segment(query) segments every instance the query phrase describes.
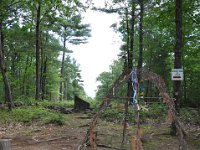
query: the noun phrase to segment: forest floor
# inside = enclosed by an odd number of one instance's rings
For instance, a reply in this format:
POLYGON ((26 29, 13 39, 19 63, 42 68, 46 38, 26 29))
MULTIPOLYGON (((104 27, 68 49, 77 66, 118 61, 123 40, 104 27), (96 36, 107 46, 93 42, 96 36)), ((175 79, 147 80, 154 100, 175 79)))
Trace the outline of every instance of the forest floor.
MULTIPOLYGON (((90 122, 91 120, 91 113, 74 113, 65 115, 65 125, 59 126, 60 125, 43 124, 39 122, 35 121, 29 124, 15 123, 7 125, 6 123, 0 125, 0 139, 11 139, 12 150, 76 150, 84 138, 90 122)), ((169 124, 165 123, 160 123, 158 124, 150 124, 142 125, 141 127, 143 131, 142 140, 143 146, 145 150, 179 150, 179 142, 177 137, 169 135, 170 131, 169 124)), ((122 124, 118 123, 108 122, 101 120, 98 121, 97 131, 98 135, 97 138, 97 142, 100 146, 97 150, 108 150, 121 149, 122 131, 122 124)), ((188 134, 187 141, 189 150, 200 150, 200 126, 184 125, 185 129, 188 134)), ((127 132, 126 141, 123 149, 129 150, 130 145, 129 141, 135 130, 135 125, 129 125, 127 132)), ((84 150, 89 150, 89 148, 84 148, 84 150)))

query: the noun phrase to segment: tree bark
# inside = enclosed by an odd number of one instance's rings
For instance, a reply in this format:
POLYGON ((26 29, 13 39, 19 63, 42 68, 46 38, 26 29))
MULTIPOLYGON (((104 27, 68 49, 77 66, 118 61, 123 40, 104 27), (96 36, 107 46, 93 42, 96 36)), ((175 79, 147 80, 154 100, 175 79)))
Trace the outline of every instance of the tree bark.
POLYGON ((62 61, 61 70, 61 74, 60 72, 61 76, 61 77, 60 81, 61 79, 60 84, 60 90, 59 88, 60 94, 60 98, 59 98, 61 102, 63 99, 63 83, 64 69, 64 65, 65 55, 65 51, 63 51, 62 61))
POLYGON ((134 42, 134 31, 135 17, 135 9, 134 2, 132 2, 131 18, 130 25, 131 29, 130 27, 130 48, 129 57, 128 68, 131 69, 132 69, 133 65, 133 56, 134 42))
POLYGON ((68 80, 65 80, 64 85, 64 95, 63 99, 66 100, 67 100, 68 94, 67 90, 68 92, 68 80))
MULTIPOLYGON (((182 47, 182 0, 176 0, 175 11, 175 16, 176 34, 176 40, 174 52, 175 54, 174 65, 174 69, 178 69, 182 68, 182 59, 181 61, 182 55, 181 51, 182 47)), ((174 81, 173 83, 174 91, 173 96, 174 94, 175 102, 174 101, 176 111, 179 115, 180 109, 180 104, 182 96, 182 94, 181 81, 174 81)), ((177 130, 178 130, 176 126, 175 121, 173 121, 171 127, 171 133, 172 135, 176 135, 177 130)))
POLYGON ((42 80, 41 83, 42 96, 42 100, 46 99, 45 98, 46 92, 45 88, 46 90, 46 84, 47 74, 46 76, 47 72, 47 63, 48 59, 47 56, 45 56, 43 64, 42 80))
POLYGON ((25 65, 24 71, 22 83, 22 93, 20 94, 25 95, 26 95, 26 82, 25 84, 26 80, 26 76, 29 62, 29 56, 27 56, 26 63, 26 67, 25 65))
MULTIPOLYGON (((64 35, 63 40, 63 47, 64 47, 62 59, 61 73, 59 74, 61 74, 60 89, 59 88, 60 94, 60 101, 64 100, 63 99, 63 85, 64 73, 64 69, 65 55, 66 51, 65 53, 66 43, 66 38, 64 35)), ((66 27, 64 27, 64 32, 66 32, 66 27)))
POLYGON ((3 50, 3 39, 2 26, 2 22, 0 22, 0 63, 1 71, 3 79, 5 90, 5 98, 8 103, 8 106, 10 110, 15 107, 14 106, 12 95, 10 83, 6 73, 6 69, 4 57, 3 50))
POLYGON ((36 24, 36 92, 35 99, 38 100, 40 99, 40 94, 41 90, 40 85, 40 79, 41 69, 40 71, 41 67, 41 58, 40 53, 41 55, 40 48, 40 25, 41 9, 41 3, 42 2, 38 1, 37 13, 36 24))
MULTIPOLYGON (((182 0, 176 0, 176 8, 175 15, 176 31, 176 35, 175 52, 174 69, 178 69, 182 68, 182 58, 181 60, 182 56, 182 0)), ((176 111, 179 113, 180 109, 180 104, 182 96, 181 81, 174 81, 174 98, 176 99, 175 104, 176 111)))
MULTIPOLYGON (((138 69, 141 69, 142 68, 143 58, 143 19, 144 7, 143 0, 139 0, 140 8, 140 14, 139 29, 139 52, 138 65, 138 69)), ((140 79, 140 76, 137 78, 140 79)))
MULTIPOLYGON (((132 2, 131 16, 130 25, 130 29, 129 26, 128 9, 126 9, 126 22, 127 38, 127 48, 128 68, 126 69, 130 70, 133 69, 133 57, 134 41, 134 32, 135 16, 135 4, 133 0, 132 2)), ((125 115, 123 125, 123 132, 122 145, 123 145, 125 141, 125 137, 126 131, 128 120, 128 105, 130 101, 131 103, 132 92, 133 88, 132 90, 132 84, 130 80, 129 81, 127 84, 127 97, 128 97, 126 100, 124 107, 125 107, 125 115), (130 98, 129 100, 128 98, 130 98)))
MULTIPOLYGON (((127 36, 126 41, 127 47, 126 45, 127 57, 127 66, 123 66, 125 67, 128 67, 129 69, 130 63, 130 58, 131 60, 130 55, 130 45, 129 47, 130 43, 130 32, 129 23, 128 12, 129 14, 128 9, 126 9, 126 15, 125 13, 126 21, 126 28, 127 36)), ((126 70, 128 68, 124 69, 126 70)))

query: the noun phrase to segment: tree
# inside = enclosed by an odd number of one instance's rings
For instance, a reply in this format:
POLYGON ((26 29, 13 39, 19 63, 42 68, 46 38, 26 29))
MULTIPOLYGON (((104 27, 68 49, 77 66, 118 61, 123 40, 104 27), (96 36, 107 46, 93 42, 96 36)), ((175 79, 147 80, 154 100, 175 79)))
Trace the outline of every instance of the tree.
MULTIPOLYGON (((144 4, 143 0, 139 0, 140 9, 140 13, 139 28, 139 51, 138 64, 138 68, 142 68, 143 58, 143 20, 144 8, 144 4)), ((138 77, 139 79, 140 82, 140 78, 141 78, 140 76, 138 77)))
POLYGON ((11 88, 9 80, 7 76, 5 63, 3 52, 3 39, 2 26, 2 22, 0 19, 0 63, 1 71, 3 78, 5 90, 5 98, 7 102, 8 100, 8 106, 10 110, 14 107, 14 105, 12 97, 11 88))
POLYGON ((77 64, 76 60, 71 58, 68 54, 66 58, 65 57, 64 65, 66 69, 64 70, 64 74, 63 79, 64 87, 63 92, 64 90, 63 99, 65 100, 69 99, 73 99, 75 95, 78 95, 84 98, 86 97, 86 94, 84 90, 82 82, 83 82, 81 76, 80 72, 81 72, 79 68, 79 64, 77 64))
POLYGON ((40 32, 41 16, 41 0, 40 0, 36 2, 36 28, 35 32, 36 30, 36 33, 35 37, 36 35, 35 41, 36 39, 35 43, 36 47, 35 52, 36 50, 36 92, 35 99, 38 100, 40 99, 41 87, 40 88, 41 77, 40 79, 41 75, 41 52, 40 41, 41 43, 40 38, 40 34, 41 30, 40 32))
POLYGON ((58 26, 60 26, 60 29, 57 31, 61 36, 63 40, 63 50, 61 66, 60 72, 61 76, 60 87, 60 100, 64 99, 63 98, 63 80, 65 68, 64 64, 65 58, 65 56, 66 52, 70 52, 66 47, 66 42, 74 44, 79 44, 88 42, 87 41, 87 37, 90 37, 90 32, 89 25, 87 24, 82 24, 81 20, 82 20, 81 16, 80 14, 76 15, 73 15, 74 12, 73 11, 71 12, 63 12, 65 13, 69 13, 64 17, 60 18, 60 22, 58 22, 58 26), (70 14, 71 13, 73 14, 70 14))
POLYGON ((14 1, 1 1, 0 4, 0 9, 1 13, 0 18, 0 66, 3 79, 4 83, 5 93, 5 98, 8 103, 8 106, 10 110, 14 107, 14 105, 12 95, 11 89, 10 82, 7 75, 7 71, 5 63, 4 52, 6 52, 2 49, 4 49, 4 39, 3 28, 3 24, 4 24, 8 23, 6 22, 10 15, 12 11, 11 11, 13 8, 13 4, 14 6, 16 2, 14 1))
MULTIPOLYGON (((58 27, 66 26, 66 31, 59 30, 59 35, 63 38, 65 37, 67 41, 76 44, 82 43, 86 42, 90 31, 88 25, 82 23, 81 11, 85 9, 79 1, 68 1, 64 4, 62 0, 54 1, 50 1, 36 0, 32 1, 22 0, 18 1, 12 0, 0 1, 1 6, 0 7, 1 12, 0 19, 2 23, 1 33, 1 44, 6 46, 2 46, 2 63, 2 68, 6 67, 8 69, 3 69, 4 71, 0 76, 1 81, 0 83, 0 87, 3 87, 4 75, 3 73, 10 79, 11 88, 6 89, 12 89, 12 98, 18 99, 38 97, 44 99, 56 99, 59 97, 60 67, 60 62, 58 58, 60 51, 68 52, 67 48, 60 45, 59 41, 55 38, 51 31, 55 32, 55 28, 58 27)), ((68 86, 73 90, 83 95, 85 94, 80 77, 80 69, 76 73, 76 77, 69 77, 68 86)), ((63 82, 65 82, 66 76, 64 69, 63 82)), ((5 90, 1 90, 0 96, 3 97, 2 94, 5 90)), ((65 95, 73 95, 70 93, 65 95)), ((65 85, 64 89, 66 89, 65 85)))
MULTIPOLYGON (((174 62, 174 67, 175 69, 179 69, 182 68, 182 0, 176 0, 176 8, 175 15, 176 31, 176 40, 174 52, 175 55, 173 56, 175 57, 174 62)), ((178 113, 179 111, 180 113, 180 104, 182 96, 181 82, 179 81, 174 81, 174 98, 176 99, 175 103, 175 107, 178 113)))
MULTIPOLYGON (((97 82, 99 82, 99 84, 97 88, 96 97, 96 99, 100 100, 107 94, 114 83, 118 78, 118 77, 122 72, 124 65, 123 67, 123 62, 121 58, 120 60, 116 60, 111 64, 109 68, 110 68, 108 72, 102 72, 96 79, 97 82)), ((128 87, 120 87, 120 88, 119 92, 115 93, 114 92, 115 96, 123 97, 126 95, 124 94, 127 89, 126 88, 128 87)))

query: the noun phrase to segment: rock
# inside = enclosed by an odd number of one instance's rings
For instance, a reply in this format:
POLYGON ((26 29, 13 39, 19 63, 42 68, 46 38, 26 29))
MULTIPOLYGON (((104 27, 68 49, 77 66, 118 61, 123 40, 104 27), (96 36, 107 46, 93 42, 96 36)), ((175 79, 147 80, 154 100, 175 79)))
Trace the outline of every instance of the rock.
POLYGON ((24 103, 19 101, 15 101, 14 104, 15 108, 16 107, 24 106, 24 103))
POLYGON ((85 110, 90 109, 90 104, 77 96, 75 96, 74 99, 74 110, 81 111, 85 110))

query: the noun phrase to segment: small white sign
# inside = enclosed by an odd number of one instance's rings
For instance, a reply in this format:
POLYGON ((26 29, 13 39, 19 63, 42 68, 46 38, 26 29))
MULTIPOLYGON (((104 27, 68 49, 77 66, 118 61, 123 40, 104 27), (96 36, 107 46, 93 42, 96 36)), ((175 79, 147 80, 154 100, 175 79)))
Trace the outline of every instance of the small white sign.
POLYGON ((183 80, 183 69, 172 69, 171 75, 171 79, 175 81, 179 81, 183 80))

